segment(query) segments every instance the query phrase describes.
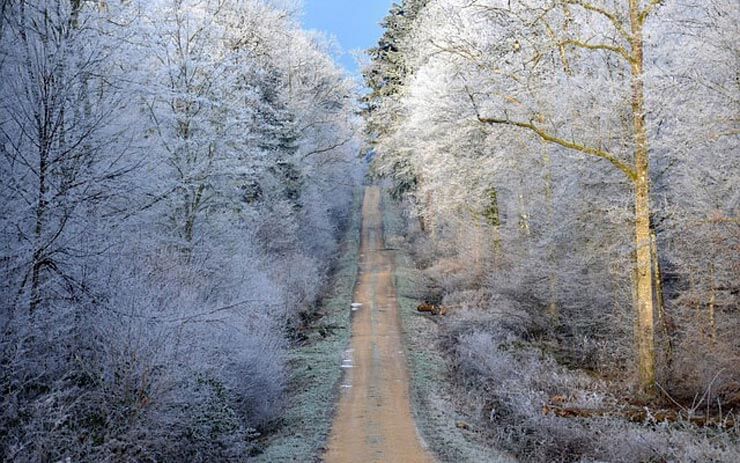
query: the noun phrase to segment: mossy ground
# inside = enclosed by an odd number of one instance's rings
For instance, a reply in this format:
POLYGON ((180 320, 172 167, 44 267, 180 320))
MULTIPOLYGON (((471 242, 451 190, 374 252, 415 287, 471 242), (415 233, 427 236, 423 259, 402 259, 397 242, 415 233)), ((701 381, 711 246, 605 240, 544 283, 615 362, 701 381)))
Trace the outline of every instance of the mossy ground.
POLYGON ((468 417, 457 410, 456 401, 449 380, 447 362, 434 341, 438 338, 439 318, 427 316, 416 311, 417 306, 426 294, 427 282, 422 272, 415 267, 404 238, 405 222, 399 206, 386 194, 383 199, 384 207, 384 235, 386 247, 396 249, 396 262, 395 283, 397 291, 410 377, 410 392, 414 417, 420 432, 427 445, 441 462, 487 462, 514 461, 499 452, 485 445, 480 434, 470 427, 468 417))
POLYGON ((321 307, 320 316, 307 334, 308 340, 301 346, 291 350, 289 360, 291 375, 288 392, 289 396, 287 408, 277 432, 264 439, 262 452, 251 460, 255 462, 306 462, 319 461, 329 434, 338 396, 338 384, 342 374, 340 366, 343 352, 349 342, 350 328, 350 310, 358 269, 362 193, 357 195, 353 217, 344 240, 342 254, 337 264, 330 289, 321 307))

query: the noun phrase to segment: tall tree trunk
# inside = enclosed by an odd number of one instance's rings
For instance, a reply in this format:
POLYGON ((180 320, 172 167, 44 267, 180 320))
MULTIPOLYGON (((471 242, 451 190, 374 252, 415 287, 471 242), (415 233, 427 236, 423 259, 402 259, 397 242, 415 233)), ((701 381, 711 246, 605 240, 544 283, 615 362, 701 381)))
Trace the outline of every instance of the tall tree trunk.
MULTIPOLYGON (((44 247, 43 239, 45 230, 45 223, 49 205, 47 196, 50 155, 52 147, 52 133, 51 122, 53 110, 53 94, 52 79, 44 78, 43 81, 29 82, 30 86, 41 84, 42 88, 32 90, 28 93, 36 97, 40 106, 37 114, 35 114, 38 145, 38 168, 37 175, 38 179, 33 240, 33 251, 31 267, 30 296, 29 312, 32 316, 41 302, 42 271, 45 264, 44 247)), ((31 78, 37 77, 33 74, 34 66, 31 60, 34 55, 27 36, 23 31, 21 36, 25 47, 26 68, 31 78)), ((21 2, 20 16, 25 19, 25 3, 21 2)))
POLYGON ((188 203, 185 224, 185 239, 188 244, 189 251, 192 251, 192 246, 194 238, 195 227, 198 213, 200 212, 202 197, 206 187, 201 183, 196 190, 193 199, 188 203))
POLYGON ((716 320, 716 287, 717 287, 715 275, 716 272, 714 263, 709 264, 709 295, 707 307, 709 322, 709 332, 710 340, 713 345, 715 344, 717 335, 716 320))
POLYGON ((35 213, 34 238, 34 248, 31 275, 31 296, 29 309, 32 314, 39 305, 41 301, 41 274, 44 264, 44 255, 43 240, 45 216, 48 208, 47 191, 48 155, 50 142, 48 139, 49 136, 46 125, 42 122, 43 125, 39 127, 39 134, 42 141, 42 145, 39 151, 39 159, 37 201, 35 213))
POLYGON ((674 350, 673 341, 673 334, 672 323, 668 316, 665 306, 665 299, 663 287, 663 281, 662 270, 658 256, 657 249, 657 235, 654 227, 652 227, 651 238, 651 250, 653 262, 653 268, 655 291, 655 298, 657 306, 656 311, 658 316, 659 322, 662 326, 666 340, 666 365, 669 371, 672 369, 673 355, 674 350))
POLYGON ((637 295, 636 338, 638 361, 639 384, 641 392, 647 395, 653 395, 655 391, 655 367, 654 322, 652 264, 650 229, 650 192, 649 151, 645 112, 645 103, 643 73, 643 19, 638 0, 629 0, 632 50, 631 57, 632 105, 634 132, 636 146, 635 150, 635 228, 637 295))
POLYGON ((502 251, 501 233, 500 232, 501 220, 498 202, 498 193, 495 187, 491 187, 486 193, 488 197, 488 203, 483 211, 483 215, 487 224, 492 228, 493 254, 493 259, 494 265, 498 267, 501 263, 502 251))
MULTIPOLYGON (((559 323, 559 310, 557 302, 557 295, 558 275, 555 263, 555 245, 550 243, 548 251, 548 263, 550 267, 548 279, 549 295, 547 314, 551 321, 557 324, 559 323)), ((552 169, 552 164, 547 145, 542 143, 543 155, 543 161, 545 172, 544 176, 545 196, 547 212, 547 225, 552 231, 554 228, 554 207, 552 169)))

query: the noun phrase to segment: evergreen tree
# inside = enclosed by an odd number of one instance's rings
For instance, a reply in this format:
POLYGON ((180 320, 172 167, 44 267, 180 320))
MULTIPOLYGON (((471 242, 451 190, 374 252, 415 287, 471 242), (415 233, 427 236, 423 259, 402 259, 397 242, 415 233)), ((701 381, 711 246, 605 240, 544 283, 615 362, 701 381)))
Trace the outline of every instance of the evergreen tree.
POLYGON ((394 181, 393 195, 397 196, 415 189, 416 176, 403 154, 395 151, 379 148, 395 131, 400 124, 399 120, 404 116, 400 103, 403 87, 406 81, 414 72, 408 57, 413 51, 412 32, 416 19, 429 0, 403 0, 399 3, 394 3, 385 19, 381 22, 384 32, 377 46, 367 51, 372 61, 363 71, 366 84, 371 91, 363 98, 365 106, 366 131, 381 160, 377 165, 380 173, 389 175, 394 181))

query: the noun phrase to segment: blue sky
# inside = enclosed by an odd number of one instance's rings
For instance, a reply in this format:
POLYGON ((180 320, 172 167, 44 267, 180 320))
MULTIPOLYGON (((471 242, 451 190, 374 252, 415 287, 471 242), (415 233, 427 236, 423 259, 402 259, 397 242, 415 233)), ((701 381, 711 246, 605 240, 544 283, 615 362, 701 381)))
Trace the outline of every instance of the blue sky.
POLYGON ((339 62, 351 72, 357 73, 358 69, 354 57, 350 54, 353 50, 370 48, 375 45, 382 32, 379 23, 386 15, 394 0, 303 0, 304 6, 304 12, 303 23, 305 28, 321 30, 335 37, 345 52, 339 62))

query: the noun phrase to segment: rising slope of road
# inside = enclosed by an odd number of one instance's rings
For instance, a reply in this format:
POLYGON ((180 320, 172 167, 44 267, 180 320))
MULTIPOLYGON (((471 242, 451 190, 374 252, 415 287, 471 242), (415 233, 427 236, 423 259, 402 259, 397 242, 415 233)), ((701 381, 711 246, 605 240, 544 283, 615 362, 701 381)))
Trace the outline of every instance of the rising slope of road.
POLYGON ((396 291, 393 282, 393 252, 384 248, 380 189, 370 186, 365 192, 361 241, 360 274, 356 289, 351 348, 347 352, 342 367, 346 369, 337 416, 334 422, 325 459, 329 463, 368 462, 409 463, 434 461, 422 442, 412 417, 409 396, 409 378, 403 349, 396 291))

